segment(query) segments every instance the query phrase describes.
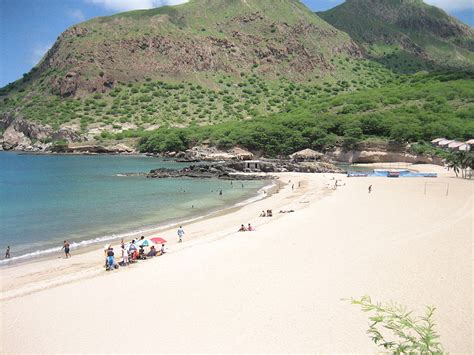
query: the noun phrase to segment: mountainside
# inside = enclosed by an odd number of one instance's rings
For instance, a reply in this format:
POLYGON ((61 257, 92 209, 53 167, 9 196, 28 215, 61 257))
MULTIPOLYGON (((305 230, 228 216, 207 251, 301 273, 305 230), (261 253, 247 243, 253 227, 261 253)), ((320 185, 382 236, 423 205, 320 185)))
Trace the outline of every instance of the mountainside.
POLYGON ((192 0, 184 5, 131 12, 91 20, 73 27, 63 33, 39 65, 35 77, 45 78, 51 84, 53 92, 65 97, 72 96, 86 92, 103 92, 118 82, 143 81, 148 78, 157 79, 188 79, 206 81, 205 74, 225 74, 237 75, 251 72, 273 78, 278 74, 290 79, 301 80, 310 76, 331 74, 337 69, 330 59, 339 56, 360 56, 359 49, 348 36, 315 16, 297 0, 222 0, 218 1, 204 0, 192 0))
POLYGON ((413 72, 426 69, 453 68, 470 69, 474 68, 474 30, 469 26, 448 15, 439 8, 425 4, 422 0, 348 0, 342 4, 325 12, 319 12, 318 15, 337 28, 347 33, 362 46, 366 49, 367 53, 370 57, 379 61, 391 69, 401 72, 413 72))
POLYGON ((317 16, 297 0, 192 0, 183 5, 122 13, 113 16, 97 18, 71 27, 63 33, 38 65, 21 79, 0 90, 0 112, 15 112, 30 121, 38 122, 55 130, 63 128, 81 133, 84 140, 100 140, 112 133, 133 129, 141 130, 167 126, 186 126, 192 124, 209 124, 232 120, 244 120, 282 110, 287 103, 326 91, 337 93, 365 87, 376 87, 394 76, 382 67, 363 58, 359 46, 346 34, 336 29, 317 16))
MULTIPOLYGON (((203 126, 233 127, 244 132, 251 120, 280 117, 287 119, 286 113, 291 108, 330 102, 341 95, 391 87, 387 94, 395 95, 394 84, 410 82, 409 77, 399 74, 426 69, 448 68, 464 77, 473 77, 468 72, 472 67, 472 29, 453 19, 440 10, 414 0, 350 0, 335 9, 320 15, 336 27, 314 14, 298 0, 191 0, 183 5, 122 13, 113 16, 97 18, 71 27, 63 33, 37 66, 19 80, 0 89, 0 149, 37 150, 60 148, 69 143, 93 145, 115 145, 117 141, 136 146, 140 138, 148 138, 150 132, 160 128, 159 141, 154 140, 150 150, 157 151, 173 145, 176 137, 170 136, 168 145, 162 135, 189 127, 188 135, 203 126)), ((347 106, 343 114, 371 111, 374 105, 369 96, 361 94, 357 99, 357 104, 347 106)), ((456 110, 470 117, 472 111, 470 101, 453 91, 451 100, 456 110)), ((428 88, 418 108, 410 108, 420 114, 432 115, 428 88)), ((224 136, 205 138, 224 145, 235 140, 228 131, 224 136)), ((468 134, 462 130, 451 130, 450 135, 464 137, 468 134)), ((200 140, 192 135, 185 143, 190 146, 200 140)), ((298 141, 283 142, 288 148, 297 145, 298 141)), ((293 130, 294 120, 288 120, 287 130, 293 130)), ((402 85, 401 90, 409 90, 409 85, 402 85)), ((400 109, 405 109, 405 102, 400 102, 400 109)), ((450 72, 441 77, 451 79, 450 72)), ((314 115, 322 115, 329 107, 314 115)), ((384 138, 390 139, 391 135, 385 132, 384 138)), ((338 137, 344 137, 345 133, 338 132, 338 137)), ((334 117, 329 115, 325 125, 334 117)), ((415 120, 414 115, 405 120, 415 120)))
MULTIPOLYGON (((336 96, 328 94, 300 101, 287 107, 285 111, 246 122, 228 122, 216 125, 190 128, 163 128, 142 136, 140 147, 142 151, 157 153, 183 150, 191 144, 210 144, 223 148, 238 146, 270 156, 287 155, 305 148, 315 149, 319 151, 330 151, 337 147, 350 150, 364 144, 382 146, 393 143, 406 148, 407 143, 428 142, 437 137, 447 137, 464 141, 474 137, 474 102, 472 94, 474 90, 474 73, 422 73, 399 77, 391 83, 379 88, 343 93, 336 96)), ((411 147, 414 153, 429 152, 431 145, 415 145, 411 147)))

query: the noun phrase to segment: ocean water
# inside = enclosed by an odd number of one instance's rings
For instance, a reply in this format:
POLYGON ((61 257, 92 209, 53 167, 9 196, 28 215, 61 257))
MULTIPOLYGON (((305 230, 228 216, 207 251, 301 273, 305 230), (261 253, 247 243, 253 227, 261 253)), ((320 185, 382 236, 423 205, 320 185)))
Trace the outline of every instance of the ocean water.
MULTIPOLYGON (((153 229, 165 225, 189 220, 230 206, 258 195, 258 191, 269 182, 257 181, 233 182, 211 179, 147 179, 143 177, 125 177, 122 173, 147 172, 154 168, 162 167, 179 169, 187 165, 144 156, 87 156, 35 155, 0 152, 0 250, 2 259, 8 244, 11 248, 12 260, 27 259, 59 252, 64 239, 70 241, 73 249, 122 237, 135 232, 153 229), (218 195, 221 188, 224 195, 218 195)), ((0 260, 0 265, 6 261, 0 260)))

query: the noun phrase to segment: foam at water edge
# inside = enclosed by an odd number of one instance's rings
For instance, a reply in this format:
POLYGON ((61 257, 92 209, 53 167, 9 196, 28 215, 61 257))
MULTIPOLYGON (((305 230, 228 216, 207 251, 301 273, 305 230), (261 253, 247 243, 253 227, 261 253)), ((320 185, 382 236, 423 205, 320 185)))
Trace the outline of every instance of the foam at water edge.
MULTIPOLYGON (((186 220, 178 222, 174 222, 156 227, 142 230, 137 230, 121 234, 114 234, 78 242, 72 242, 70 245, 72 249, 83 248, 89 246, 114 240, 124 239, 142 234, 146 234, 156 232, 170 228, 179 224, 188 224, 211 216, 216 213, 237 207, 241 207, 265 198, 265 192, 274 186, 276 186, 274 182, 261 188, 257 191, 257 195, 241 202, 235 204, 222 210, 212 212, 186 220)), ((0 260, 0 266, 8 265, 17 261, 24 261, 36 258, 50 255, 54 253, 59 253, 62 251, 62 247, 55 247, 50 249, 40 250, 7 259, 0 260)))

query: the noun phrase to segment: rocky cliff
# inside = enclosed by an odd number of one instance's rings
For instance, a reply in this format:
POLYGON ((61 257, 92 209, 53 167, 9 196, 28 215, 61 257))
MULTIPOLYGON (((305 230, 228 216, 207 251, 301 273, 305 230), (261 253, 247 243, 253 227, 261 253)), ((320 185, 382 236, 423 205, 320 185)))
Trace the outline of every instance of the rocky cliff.
POLYGON ((396 162, 437 164, 442 166, 442 159, 438 157, 434 156, 417 155, 410 151, 409 146, 405 145, 397 144, 367 143, 361 143, 351 150, 345 150, 339 147, 327 153, 327 156, 333 161, 352 164, 353 163, 383 163, 396 162))

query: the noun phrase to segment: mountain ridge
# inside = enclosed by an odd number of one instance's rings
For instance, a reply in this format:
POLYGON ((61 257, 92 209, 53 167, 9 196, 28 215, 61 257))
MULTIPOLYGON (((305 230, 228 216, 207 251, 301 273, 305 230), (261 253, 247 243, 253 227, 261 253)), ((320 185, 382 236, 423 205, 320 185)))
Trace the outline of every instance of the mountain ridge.
POLYGON ((207 0, 193 0, 185 4, 149 10, 138 10, 90 20, 66 30, 38 66, 38 71, 55 70, 54 79, 51 83, 54 91, 62 96, 73 96, 82 89, 89 91, 104 91, 118 81, 128 82, 148 78, 173 78, 184 79, 196 73, 211 73, 222 72, 237 75, 242 71, 253 71, 268 77, 275 77, 277 71, 292 80, 298 80, 316 71, 325 74, 335 70, 329 59, 340 54, 358 56, 361 52, 348 36, 311 14, 309 10, 294 0, 277 0, 271 3, 260 0, 223 0, 217 5, 207 0), (280 12, 288 15, 279 22, 280 12))
POLYGON ((438 68, 449 68, 470 69, 474 68, 474 31, 471 27, 452 17, 439 8, 425 4, 422 0, 347 0, 346 2, 327 11, 316 13, 337 28, 347 33, 360 45, 364 48, 370 58, 378 60, 393 69, 402 71, 407 68, 396 68, 396 64, 402 63, 406 67, 413 65, 412 72, 419 70, 432 70, 438 68))
MULTIPOLYGON (((361 26, 363 32, 350 35, 334 26, 312 12, 298 0, 222 0, 218 2, 207 0, 192 0, 185 4, 148 10, 138 10, 90 20, 67 29, 35 68, 21 79, 0 90, 0 111, 10 123, 13 116, 38 124, 53 135, 27 137, 45 143, 52 140, 71 141, 79 139, 99 143, 130 138, 136 141, 156 129, 210 126, 232 122, 242 123, 259 118, 284 115, 290 107, 304 106, 308 102, 326 101, 341 94, 380 88, 407 80, 402 74, 425 70, 447 69, 433 60, 418 41, 427 36, 419 23, 430 29, 434 26, 430 21, 413 22, 414 15, 421 11, 433 11, 446 26, 435 30, 437 43, 451 48, 458 32, 467 34, 459 38, 461 50, 470 52, 461 46, 470 46, 471 29, 452 22, 449 16, 416 0, 350 0, 334 9, 339 13, 358 4, 373 5, 367 12, 371 17, 365 25, 352 14, 350 21, 341 16, 351 26, 361 26), (404 28, 416 28, 405 33, 399 29, 401 23, 404 28)), ((342 115, 360 110, 370 110, 374 103, 344 107, 342 115)), ((470 66, 447 66, 450 71, 462 72, 470 66)), ((0 122, 0 133, 4 135, 7 123, 0 122)), ((219 142, 231 141, 223 137, 219 142)))

